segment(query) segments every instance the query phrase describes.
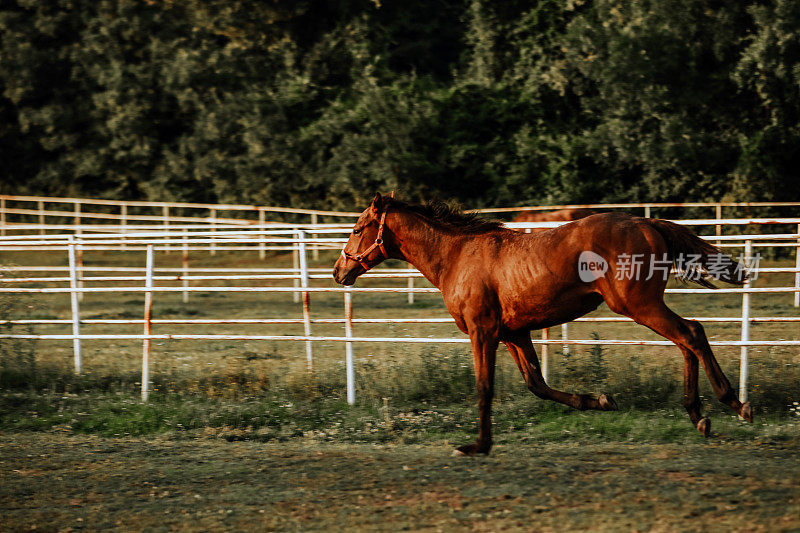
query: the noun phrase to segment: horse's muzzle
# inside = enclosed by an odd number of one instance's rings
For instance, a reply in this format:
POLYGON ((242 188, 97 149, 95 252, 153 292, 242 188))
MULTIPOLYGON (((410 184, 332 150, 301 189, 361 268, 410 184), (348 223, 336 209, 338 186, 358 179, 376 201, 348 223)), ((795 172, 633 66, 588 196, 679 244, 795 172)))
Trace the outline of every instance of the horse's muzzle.
POLYGON ((345 274, 341 275, 334 274, 334 281, 341 285, 347 286, 351 286, 355 283, 357 276, 353 271, 350 271, 345 274))
POLYGON ((358 277, 364 272, 363 268, 359 265, 343 257, 338 258, 334 265, 332 274, 335 282, 342 285, 349 286, 353 285, 358 277))
POLYGON ((335 282, 342 285, 352 285, 355 280, 353 269, 349 270, 349 271, 341 266, 339 260, 334 266, 332 275, 335 282))

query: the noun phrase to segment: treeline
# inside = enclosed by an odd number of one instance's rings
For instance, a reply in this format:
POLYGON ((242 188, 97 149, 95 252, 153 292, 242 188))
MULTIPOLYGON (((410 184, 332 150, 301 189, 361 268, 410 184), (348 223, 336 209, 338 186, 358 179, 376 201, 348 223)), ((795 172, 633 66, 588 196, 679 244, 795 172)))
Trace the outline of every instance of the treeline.
POLYGON ((350 209, 362 205, 376 191, 400 190, 406 199, 456 198, 470 206, 596 201, 800 200, 800 2, 789 0, 728 2, 720 0, 371 0, 0 0, 0 186, 2 192, 137 199, 250 203, 350 209))

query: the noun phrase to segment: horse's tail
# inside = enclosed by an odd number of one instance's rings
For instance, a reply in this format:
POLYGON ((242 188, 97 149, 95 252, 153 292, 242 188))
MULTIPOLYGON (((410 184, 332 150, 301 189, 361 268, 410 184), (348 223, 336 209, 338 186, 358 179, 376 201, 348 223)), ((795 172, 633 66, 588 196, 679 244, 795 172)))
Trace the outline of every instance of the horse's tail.
POLYGON ((669 221, 658 219, 646 219, 648 224, 658 231, 667 243, 669 258, 673 260, 678 270, 683 272, 683 278, 708 288, 717 288, 709 280, 719 280, 724 282, 741 286, 747 281, 747 273, 745 267, 717 248, 684 227, 669 221))

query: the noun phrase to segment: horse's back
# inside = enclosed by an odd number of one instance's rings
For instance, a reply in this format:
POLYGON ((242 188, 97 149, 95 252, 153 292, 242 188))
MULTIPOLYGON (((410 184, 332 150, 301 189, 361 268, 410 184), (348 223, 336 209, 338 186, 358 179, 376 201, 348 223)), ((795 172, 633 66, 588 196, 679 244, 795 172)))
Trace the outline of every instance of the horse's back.
MULTIPOLYGON (((516 233, 507 244, 491 273, 503 312, 504 320, 510 327, 528 325, 534 328, 546 327, 574 319, 595 309, 603 300, 603 295, 618 275, 618 262, 621 257, 647 252, 650 256, 660 258, 666 250, 663 240, 644 218, 631 216, 624 213, 598 213, 547 231, 528 234, 516 233), (554 312, 554 305, 560 310, 554 312)), ((642 269, 648 269, 650 262, 644 259, 642 269)))

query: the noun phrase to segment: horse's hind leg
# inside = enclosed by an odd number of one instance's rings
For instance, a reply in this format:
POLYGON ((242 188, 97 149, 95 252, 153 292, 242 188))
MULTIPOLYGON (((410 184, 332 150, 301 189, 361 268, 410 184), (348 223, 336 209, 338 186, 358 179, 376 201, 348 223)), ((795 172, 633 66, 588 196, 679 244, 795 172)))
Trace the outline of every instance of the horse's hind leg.
POLYGON ((502 339, 505 343, 521 372, 529 389, 538 397, 555 401, 572 407, 581 410, 591 409, 609 411, 618 409, 615 402, 610 396, 603 394, 597 398, 584 394, 572 394, 553 389, 547 385, 542 375, 539 361, 532 344, 528 333, 516 335, 510 339, 502 339))
POLYGON ((692 422, 699 431, 707 438, 710 434, 711 424, 709 419, 703 416, 701 412, 701 405, 698 386, 698 360, 694 353, 679 344, 679 346, 684 356, 684 406, 692 422))
POLYGON ((752 411, 749 402, 742 404, 738 399, 736 393, 718 363, 709 345, 702 325, 696 321, 683 319, 661 302, 659 306, 646 309, 635 314, 629 314, 635 321, 648 327, 657 333, 670 340, 680 347, 684 354, 687 367, 685 373, 685 400, 690 416, 698 429, 706 435, 709 430, 698 424, 704 419, 694 420, 699 414, 699 399, 697 395, 697 358, 702 365, 717 397, 721 403, 727 405, 747 421, 752 422, 752 411))

